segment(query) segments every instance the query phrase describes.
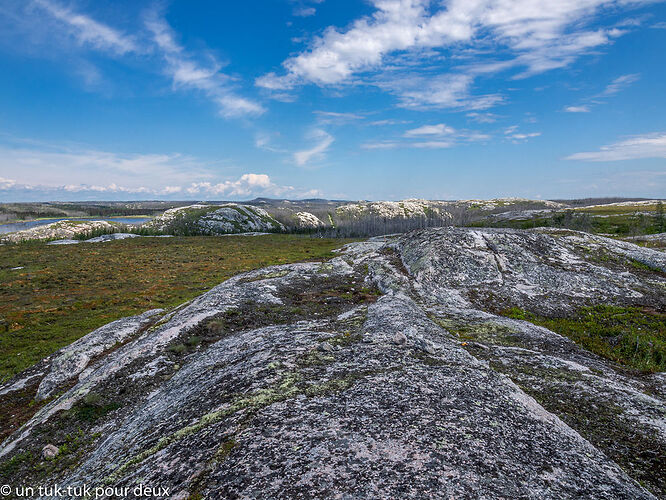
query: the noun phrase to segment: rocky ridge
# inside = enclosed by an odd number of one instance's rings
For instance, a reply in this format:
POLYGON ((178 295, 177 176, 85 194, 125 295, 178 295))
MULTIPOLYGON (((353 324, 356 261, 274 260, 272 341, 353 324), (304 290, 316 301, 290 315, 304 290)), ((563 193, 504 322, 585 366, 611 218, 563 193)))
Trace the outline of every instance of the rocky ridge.
POLYGON ((64 239, 72 239, 78 235, 87 234, 97 231, 112 231, 117 229, 117 225, 104 221, 86 221, 64 220, 4 235, 0 237, 0 241, 15 243, 22 241, 31 240, 64 239))
POLYGON ((263 209, 255 206, 235 204, 215 205, 206 205, 196 204, 188 206, 175 208, 167 210, 163 214, 144 224, 143 227, 165 232, 184 232, 194 234, 221 234, 251 232, 276 231, 284 230, 284 226, 263 209))
POLYGON ((564 313, 583 304, 641 305, 666 310, 666 255, 648 248, 573 231, 440 228, 349 244, 330 262, 276 266, 239 275, 173 311, 155 311, 107 325, 61 351, 0 388, 0 398, 31 389, 46 399, 34 416, 0 445, 0 478, 15 482, 132 486, 141 483, 168 488, 171 498, 427 498, 653 498, 665 495, 666 397, 664 374, 636 375, 588 352, 548 329, 495 314, 497 308, 516 307, 539 313, 564 313), (35 458, 50 443, 62 450, 57 460, 35 458), (62 440, 81 431, 77 445, 62 440))

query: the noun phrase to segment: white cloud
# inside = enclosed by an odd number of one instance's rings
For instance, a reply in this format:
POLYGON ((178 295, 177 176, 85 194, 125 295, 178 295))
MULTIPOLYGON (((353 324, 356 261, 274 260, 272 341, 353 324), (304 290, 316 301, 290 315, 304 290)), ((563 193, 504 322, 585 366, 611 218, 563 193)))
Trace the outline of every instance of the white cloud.
POLYGON ((377 150, 394 149, 400 146, 401 144, 391 141, 382 141, 380 142, 375 142, 365 143, 361 145, 361 149, 372 150, 377 150))
POLYGON ((316 160, 321 158, 334 141, 334 137, 325 131, 320 129, 315 129, 310 135, 311 138, 317 141, 316 145, 309 149, 298 151, 293 154, 294 162, 300 166, 304 166, 311 162, 312 159, 316 160))
POLYGON ((49 0, 32 0, 32 4, 42 9, 59 21, 63 23, 80 44, 90 46, 96 49, 108 51, 121 55, 137 50, 137 45, 133 37, 128 36, 117 30, 97 21, 87 16, 73 11, 49 0))
POLYGON ((172 30, 165 20, 154 14, 146 19, 146 26, 152 33, 154 41, 160 50, 166 62, 166 74, 172 78, 174 88, 186 88, 201 91, 213 102, 217 105, 220 113, 224 117, 231 118, 262 114, 265 110, 260 104, 238 95, 232 90, 230 77, 220 72, 221 66, 212 56, 208 55, 209 63, 207 67, 193 59, 176 41, 172 30))
POLYGON ((597 151, 576 153, 565 158, 571 160, 591 161, 596 162, 613 161, 632 160, 650 158, 666 158, 666 133, 654 133, 650 134, 635 136, 609 145, 603 146, 597 151))
POLYGON ((444 124, 439 124, 435 125, 426 125, 413 129, 409 130, 404 133, 404 137, 436 136, 451 135, 455 133, 455 129, 451 127, 444 124))
POLYGON ((342 112, 320 111, 313 111, 318 117, 318 122, 322 124, 335 124, 339 125, 347 123, 354 121, 363 120, 364 116, 356 113, 342 112))
POLYGON ((588 105, 581 105, 579 106, 566 106, 564 109, 565 112, 574 113, 586 113, 590 112, 590 109, 588 105))
POLYGON ((368 150, 407 148, 435 149, 450 148, 461 144, 486 140, 490 136, 475 131, 465 130, 458 130, 445 124, 436 124, 434 125, 425 125, 405 131, 402 135, 403 140, 391 140, 363 143, 360 148, 368 150))
POLYGON ((249 173, 241 175, 238 179, 219 182, 196 182, 183 186, 165 186, 161 188, 140 186, 136 187, 121 186, 114 183, 106 185, 96 184, 68 184, 57 186, 13 183, 9 184, 0 183, 0 189, 5 197, 10 194, 18 195, 28 193, 29 201, 34 201, 38 198, 46 200, 59 199, 63 200, 74 199, 139 199, 148 196, 159 198, 163 197, 172 198, 176 196, 183 199, 196 197, 198 199, 219 199, 227 197, 233 199, 246 199, 258 196, 304 198, 322 196, 322 192, 316 189, 300 190, 291 186, 285 186, 274 183, 268 175, 249 173))
POLYGON ((614 95, 623 90, 633 83, 640 79, 640 74, 626 74, 628 75, 623 75, 615 79, 606 87, 604 91, 600 93, 597 97, 608 97, 614 95))
POLYGON ((387 126, 394 125, 407 124, 412 122, 408 120, 407 120, 385 119, 383 120, 379 120, 370 122, 369 125, 374 126, 387 126))
POLYGON ((588 102, 591 104, 585 104, 566 106, 562 111, 574 113, 586 113, 591 111, 591 106, 603 103, 600 99, 610 97, 620 92, 640 79, 640 74, 627 74, 616 78, 607 85, 603 91, 589 98, 583 100, 583 102, 588 102))
POLYGON ((212 198, 226 196, 237 198, 261 196, 311 197, 322 193, 311 189, 302 189, 275 183, 266 173, 245 173, 233 179, 223 173, 229 167, 219 162, 209 161, 178 154, 123 154, 87 149, 69 149, 24 139, 14 139, 19 145, 10 144, 0 145, 0 188, 5 199, 8 193, 39 192, 43 194, 42 199, 70 199, 74 194, 80 199, 91 197, 99 199, 108 196, 119 199, 126 195, 133 197, 182 197, 192 196, 212 198))
POLYGON ((189 182, 193 178, 206 178, 214 176, 215 163, 209 164, 194 158, 178 154, 119 154, 110 152, 84 149, 76 150, 54 147, 27 148, 0 146, 0 174, 12 172, 13 181, 17 184, 30 185, 37 179, 45 186, 78 185, 97 186, 112 186, 121 178, 129 190, 152 184, 181 185, 189 182))
POLYGON ((0 178, 0 189, 9 189, 15 185, 16 183, 14 180, 1 177, 0 178))
POLYGON ((313 7, 301 7, 296 9, 295 9, 293 14, 298 17, 307 17, 312 16, 316 14, 316 9, 313 7))
POLYGON ((423 142, 416 142, 411 144, 411 147, 417 148, 438 149, 449 148, 454 146, 456 142, 450 141, 427 141, 423 142))
POLYGON ((589 29, 588 24, 601 12, 613 11, 650 1, 604 0, 565 1, 559 0, 525 0, 505 1, 483 0, 445 0, 437 5, 428 0, 369 0, 375 8, 374 14, 357 19, 348 29, 342 30, 331 26, 313 40, 309 48, 283 62, 284 74, 269 73, 257 79, 257 85, 274 90, 290 89, 302 84, 311 83, 322 86, 358 83, 357 75, 379 71, 384 73, 381 78, 364 82, 378 85, 397 95, 404 107, 465 107, 473 109, 483 109, 501 102, 500 96, 485 96, 480 100, 468 98, 472 80, 478 74, 493 73, 517 67, 524 68, 517 78, 567 66, 582 55, 608 43, 626 32, 615 27, 589 29), (391 63, 411 60, 410 77, 433 59, 442 59, 444 50, 483 49, 489 47, 496 52, 508 51, 508 57, 503 60, 486 60, 458 68, 459 74, 421 77, 432 82, 424 87, 419 84, 411 85, 401 77, 395 78, 391 63))
POLYGON ((399 76, 391 76, 385 80, 377 80, 376 85, 399 97, 399 106, 407 108, 421 110, 445 108, 460 108, 470 110, 482 110, 503 102, 503 97, 497 94, 477 96, 471 96, 470 91, 473 77, 465 74, 447 74, 436 76, 421 76, 410 74, 399 76))
POLYGON ((518 132, 518 125, 513 125, 505 128, 504 133, 506 138, 515 143, 519 143, 524 142, 531 138, 537 137, 541 135, 541 132, 534 132, 526 133, 518 132))
POLYGON ((509 137, 513 139, 518 141, 540 136, 542 132, 535 132, 531 133, 519 133, 511 134, 509 137))
POLYGON ((487 112, 470 112, 465 115, 471 120, 480 123, 493 123, 497 120, 498 116, 495 114, 487 112))

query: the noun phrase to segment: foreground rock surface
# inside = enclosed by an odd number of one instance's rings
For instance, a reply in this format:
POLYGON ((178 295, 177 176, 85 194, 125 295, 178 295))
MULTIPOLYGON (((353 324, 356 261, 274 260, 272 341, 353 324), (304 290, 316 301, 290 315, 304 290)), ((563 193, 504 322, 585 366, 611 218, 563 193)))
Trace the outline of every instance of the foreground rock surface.
POLYGON ((663 374, 637 376, 576 346, 573 342, 542 327, 492 314, 499 306, 558 313, 586 304, 646 305, 663 312, 666 306, 666 254, 626 243, 569 231, 527 231, 445 228, 350 244, 330 262, 277 266, 236 276, 176 310, 151 312, 101 328, 0 388, 2 398, 29 387, 40 387, 40 395, 63 393, 47 401, 27 423, 10 435, 0 446, 0 477, 3 483, 133 486, 140 483, 170 489, 169 498, 653 498, 666 495, 663 466, 666 446, 666 412, 663 374), (53 442, 60 448, 57 461, 41 459, 42 448, 53 442), (476 337, 465 341, 455 333, 462 326, 476 337), (100 340, 108 335, 119 340, 111 350, 100 340))

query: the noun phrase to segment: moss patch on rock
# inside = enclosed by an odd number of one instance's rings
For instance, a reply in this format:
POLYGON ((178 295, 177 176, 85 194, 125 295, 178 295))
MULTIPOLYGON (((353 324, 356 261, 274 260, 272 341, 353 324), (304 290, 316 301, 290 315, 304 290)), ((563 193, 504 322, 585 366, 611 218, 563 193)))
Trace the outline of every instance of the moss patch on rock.
POLYGON ((666 371, 666 314, 648 308, 634 307, 622 307, 606 305, 579 308, 576 313, 569 317, 549 317, 539 316, 519 308, 509 308, 500 313, 505 316, 516 319, 525 320, 544 327, 569 338, 586 349, 606 358, 641 372, 666 371))

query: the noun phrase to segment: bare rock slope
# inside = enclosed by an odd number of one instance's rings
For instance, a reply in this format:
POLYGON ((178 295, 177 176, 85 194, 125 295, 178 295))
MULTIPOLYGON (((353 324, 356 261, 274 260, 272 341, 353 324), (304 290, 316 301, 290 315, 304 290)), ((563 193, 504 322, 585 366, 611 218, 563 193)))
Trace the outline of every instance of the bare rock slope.
POLYGON ((7 483, 132 487, 140 483, 169 489, 169 498, 572 498, 645 499, 666 496, 664 465, 666 438, 665 375, 637 376, 580 348, 571 341, 544 328, 491 313, 499 307, 518 307, 538 312, 562 312, 584 304, 640 304, 663 311, 666 306, 666 254, 634 245, 568 231, 527 231, 443 228, 347 245, 332 261, 278 266, 238 275, 174 311, 155 311, 109 325, 56 354, 0 389, 0 399, 28 389, 50 398, 25 425, 13 432, 0 446, 0 479, 7 483), (60 447, 59 459, 41 459, 41 450, 49 443, 60 447), (456 333, 464 327, 475 339, 462 340, 456 333), (112 350, 101 340, 106 335, 118 342, 112 350))

